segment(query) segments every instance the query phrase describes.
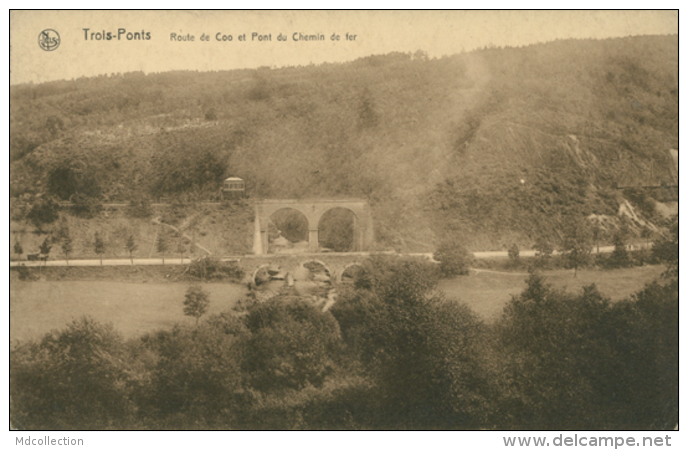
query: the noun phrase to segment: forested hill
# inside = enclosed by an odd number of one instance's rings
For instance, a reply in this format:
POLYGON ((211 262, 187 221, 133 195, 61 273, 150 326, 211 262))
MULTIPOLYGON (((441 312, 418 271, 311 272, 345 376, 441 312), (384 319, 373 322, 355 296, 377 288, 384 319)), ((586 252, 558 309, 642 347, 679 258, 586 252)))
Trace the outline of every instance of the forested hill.
POLYGON ((230 175, 245 178, 251 198, 278 198, 360 196, 372 201, 377 241, 411 250, 432 249, 439 236, 456 235, 473 248, 499 248, 512 242, 529 243, 539 232, 555 236, 568 215, 616 214, 622 199, 613 184, 673 181, 671 149, 678 149, 678 36, 655 36, 602 40, 566 40, 520 48, 492 48, 431 60, 421 53, 365 57, 350 63, 288 68, 209 72, 135 73, 11 87, 10 124, 11 196, 45 192, 68 200, 75 192, 109 201, 129 200, 133 197, 207 199, 217 191, 221 179, 230 175))

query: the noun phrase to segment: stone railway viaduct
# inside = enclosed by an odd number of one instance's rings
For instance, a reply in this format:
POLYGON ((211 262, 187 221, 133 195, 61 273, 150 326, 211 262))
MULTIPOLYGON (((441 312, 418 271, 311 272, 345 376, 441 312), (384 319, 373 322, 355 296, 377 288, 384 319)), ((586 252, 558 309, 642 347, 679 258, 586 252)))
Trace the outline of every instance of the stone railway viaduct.
MULTIPOLYGON (((370 256, 374 241, 372 216, 367 201, 362 199, 340 199, 336 200, 258 200, 255 205, 254 235, 253 254, 226 258, 223 261, 239 265, 246 275, 245 282, 253 281, 257 272, 262 268, 269 268, 292 274, 300 267, 311 262, 319 263, 330 275, 330 282, 335 285, 341 282, 342 275, 349 267, 359 265, 370 256), (304 216, 308 224, 308 252, 268 254, 268 225, 273 214, 284 209, 295 210, 304 216), (319 233, 320 221, 327 212, 334 209, 347 209, 353 213, 353 251, 340 253, 330 252, 319 252, 319 233)), ((159 264, 158 259, 137 260, 136 265, 152 265, 159 264)), ((106 265, 128 265, 129 259, 106 261, 106 265)), ((98 261, 74 260, 72 265, 97 265, 98 261)), ((61 265, 61 261, 49 261, 46 265, 61 265)), ((29 261, 20 264, 30 266, 39 265, 29 261)), ((179 264, 187 264, 191 261, 186 258, 179 264)), ((174 264, 176 259, 170 258, 167 263, 174 264)), ((21 263, 15 262, 11 265, 17 265, 21 263)), ((394 254, 394 252, 380 252, 394 254)), ((421 256, 428 258, 427 254, 421 256)))
POLYGON ((360 252, 370 250, 374 240, 372 219, 368 202, 361 199, 346 199, 344 200, 266 200, 258 201, 255 206, 254 235, 253 254, 258 255, 268 254, 268 224, 272 215, 281 209, 290 209, 299 212, 306 218, 308 225, 308 252, 317 252, 319 243, 319 230, 320 220, 328 211, 340 208, 349 210, 353 213, 354 221, 354 233, 353 252, 360 252))
POLYGON ((255 208, 253 256, 244 257, 237 262, 253 281, 257 272, 265 266, 289 273, 293 273, 301 266, 310 262, 317 262, 329 273, 332 284, 340 283, 343 272, 351 266, 358 264, 370 255, 366 252, 371 249, 374 239, 372 218, 367 200, 361 199, 321 200, 312 199, 308 200, 261 200, 256 203, 255 208), (285 208, 299 212, 306 219, 308 226, 308 253, 282 254, 268 255, 268 225, 272 215, 285 208), (327 212, 334 209, 345 209, 353 212, 353 251, 345 253, 318 253, 320 221, 327 212))

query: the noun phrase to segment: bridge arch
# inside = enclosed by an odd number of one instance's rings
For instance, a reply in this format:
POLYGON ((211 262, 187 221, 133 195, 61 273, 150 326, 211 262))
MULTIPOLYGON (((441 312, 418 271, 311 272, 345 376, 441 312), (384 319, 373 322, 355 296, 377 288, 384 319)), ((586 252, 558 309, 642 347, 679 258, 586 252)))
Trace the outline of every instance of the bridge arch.
POLYGON ((299 268, 297 270, 304 268, 312 272, 312 270, 307 267, 306 264, 312 263, 316 263, 322 266, 325 270, 326 271, 330 281, 331 282, 333 281, 333 277, 334 273, 330 267, 325 263, 324 262, 317 259, 309 259, 303 261, 299 264, 299 268))
POLYGON ((269 264, 263 264, 259 266, 253 271, 253 272, 251 276, 251 282, 253 286, 257 286, 258 285, 256 282, 256 277, 261 270, 264 269, 270 269, 268 268, 272 266, 269 264))
POLYGON ((369 249, 373 242, 373 234, 372 219, 367 201, 359 199, 349 200, 264 200, 257 202, 255 206, 254 237, 254 243, 253 250, 255 254, 266 254, 268 250, 268 224, 271 216, 280 209, 289 208, 299 211, 306 217, 308 224, 308 252, 317 252, 319 248, 319 229, 320 219, 330 210, 337 208, 348 209, 354 214, 354 228, 353 251, 364 251, 369 249))
POLYGON ((353 251, 355 247, 358 217, 352 209, 338 206, 335 206, 323 212, 318 221, 318 229, 319 247, 329 249, 338 252, 346 252, 353 251))
POLYGON ((364 270, 364 267, 362 263, 357 262, 353 262, 345 265, 342 269, 337 275, 336 280, 338 284, 342 283, 345 273, 350 269, 354 267, 358 267, 360 270, 364 270))
POLYGON ((270 216, 268 223, 268 246, 272 243, 279 246, 309 241, 309 222, 307 217, 303 212, 298 209, 290 207, 286 207, 275 210, 270 216))

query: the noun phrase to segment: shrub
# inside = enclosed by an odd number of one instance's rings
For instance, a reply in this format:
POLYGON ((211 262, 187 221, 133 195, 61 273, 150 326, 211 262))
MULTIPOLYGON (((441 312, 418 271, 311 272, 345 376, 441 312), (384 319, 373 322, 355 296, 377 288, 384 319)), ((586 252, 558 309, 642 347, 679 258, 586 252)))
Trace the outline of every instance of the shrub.
POLYGON ((548 239, 539 235, 532 248, 536 251, 535 256, 535 266, 540 269, 550 269, 552 264, 552 256, 554 249, 554 247, 548 239))
POLYGON ((395 256, 383 256, 372 256, 363 263, 363 269, 355 281, 355 287, 369 290, 382 297, 393 297, 399 294, 407 295, 411 293, 415 296, 423 296, 432 291, 436 287, 439 274, 435 264, 428 261, 415 258, 399 258, 395 256))
POLYGON ((624 268, 632 266, 633 262, 626 247, 626 243, 623 234, 619 232, 615 234, 613 238, 614 250, 605 261, 605 266, 609 268, 624 268))
POLYGON ((243 270, 235 264, 228 262, 224 262, 216 258, 208 257, 204 257, 191 262, 186 273, 190 277, 197 280, 230 280, 239 281, 243 278, 244 274, 243 270))
POLYGON ((72 206, 71 210, 75 215, 87 218, 94 218, 102 211, 103 207, 102 203, 96 198, 91 197, 78 193, 71 197, 72 206))
POLYGON ((39 279, 39 275, 24 265, 19 265, 21 266, 10 267, 10 271, 13 271, 17 273, 20 280, 25 281, 35 281, 39 279))
POLYGON ((660 237, 654 242, 652 251, 654 256, 659 260, 663 262, 667 265, 667 271, 663 274, 667 277, 678 277, 678 259, 679 255, 678 236, 679 227, 678 226, 678 215, 673 216, 669 224, 669 234, 660 237))
POLYGON ((468 275, 471 263, 474 258, 472 254, 466 250, 464 246, 453 240, 447 240, 440 244, 437 250, 433 255, 434 259, 440 263, 440 271, 444 277, 453 277, 459 275, 468 275))
POLYGON ((29 220, 38 228, 45 224, 49 224, 55 222, 59 217, 59 213, 60 207, 58 202, 48 196, 43 198, 39 198, 32 206, 27 215, 27 219, 29 220))

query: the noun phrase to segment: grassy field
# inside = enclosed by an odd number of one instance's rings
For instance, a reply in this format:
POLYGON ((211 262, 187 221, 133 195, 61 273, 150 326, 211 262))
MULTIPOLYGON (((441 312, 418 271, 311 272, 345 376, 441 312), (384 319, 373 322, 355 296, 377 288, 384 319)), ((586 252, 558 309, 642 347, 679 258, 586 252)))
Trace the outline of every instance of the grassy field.
MULTIPOLYGON (((102 322, 110 322, 126 337, 135 337, 156 329, 168 327, 175 323, 193 323, 194 319, 183 315, 184 295, 190 283, 141 283, 106 281, 55 281, 33 282, 13 281, 10 285, 10 338, 22 340, 37 338, 53 329, 61 329, 73 320, 87 314, 102 322)), ((237 301, 245 296, 246 290, 245 286, 229 283, 207 283, 202 286, 209 294, 210 301, 209 314, 223 312, 235 305, 237 301)))
MULTIPOLYGON (((501 312, 506 303, 510 300, 512 295, 518 294, 524 289, 527 274, 510 272, 471 272, 470 276, 461 277, 440 281, 439 290, 445 293, 447 298, 459 300, 467 304, 477 313, 488 321, 494 320, 501 312)), ((584 286, 595 283, 603 296, 609 297, 613 301, 617 301, 627 298, 632 294, 640 290, 645 284, 658 278, 665 269, 664 266, 643 266, 628 269, 579 271, 577 277, 573 278, 573 270, 559 270, 544 273, 547 281, 557 287, 564 288, 571 291, 578 291, 584 286)))
MULTIPOLYGON (((72 279, 25 282, 13 279, 10 285, 10 338, 22 340, 37 338, 53 329, 61 329, 71 321, 84 315, 89 315, 102 322, 111 322, 126 337, 133 337, 180 322, 192 323, 194 319, 184 316, 182 310, 185 291, 191 283, 156 281, 143 282, 134 277, 145 275, 137 271, 128 281, 93 280, 77 281, 72 279)), ((494 320, 511 297, 523 290, 527 274, 522 273, 485 271, 441 282, 439 288, 448 298, 465 302, 477 313, 488 321, 494 320)), ((545 274, 548 281, 558 287, 565 287, 570 290, 576 290, 595 282, 602 294, 616 301, 626 298, 660 275, 664 271, 664 266, 645 266, 636 268, 605 271, 580 271, 575 279, 571 271, 552 271, 545 274)), ((245 286, 229 283, 204 283, 203 288, 209 292, 211 301, 209 313, 219 313, 229 309, 247 293, 245 286)))

